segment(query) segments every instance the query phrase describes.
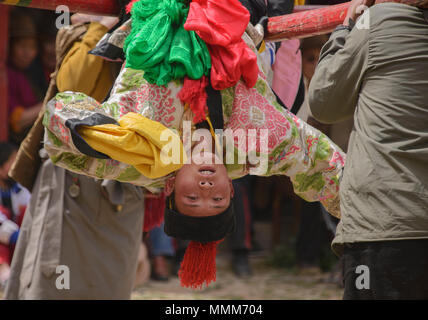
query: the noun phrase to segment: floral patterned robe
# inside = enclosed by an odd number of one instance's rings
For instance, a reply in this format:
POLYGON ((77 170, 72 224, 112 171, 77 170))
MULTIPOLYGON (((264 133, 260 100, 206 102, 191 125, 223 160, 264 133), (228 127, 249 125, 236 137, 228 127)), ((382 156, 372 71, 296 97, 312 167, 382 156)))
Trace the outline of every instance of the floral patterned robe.
MULTIPOLYGON (((283 174, 290 177, 296 194, 308 201, 320 201, 331 214, 340 217, 338 192, 340 179, 346 155, 325 135, 298 118, 280 105, 269 85, 265 75, 269 67, 263 65, 262 59, 258 59, 259 69, 259 76, 255 87, 249 88, 240 80, 235 87, 221 91, 224 122, 224 129, 268 129, 268 146, 267 150, 268 166, 264 173, 257 174, 266 176, 283 174)), ((85 94, 72 92, 58 93, 55 98, 48 102, 43 123, 46 128, 45 147, 53 163, 74 172, 101 179, 112 179, 145 187, 153 193, 162 188, 166 177, 158 179, 149 179, 137 171, 133 166, 111 159, 98 159, 82 154, 73 143, 70 131, 64 122, 71 118, 83 119, 97 113, 116 119, 129 112, 139 113, 148 118, 162 123, 167 127, 180 130, 185 108, 177 96, 183 84, 178 81, 172 81, 165 88, 148 83, 143 77, 143 71, 124 67, 118 76, 109 99, 101 104, 85 94)), ((249 173, 250 163, 226 165, 230 178, 239 178, 249 173)), ((247 150, 247 144, 241 144, 235 139, 234 146, 236 152, 240 149, 246 153, 255 150, 247 150)), ((247 44, 256 52, 255 45, 245 32, 243 37, 247 44)), ((257 142, 255 152, 262 152, 257 142)))

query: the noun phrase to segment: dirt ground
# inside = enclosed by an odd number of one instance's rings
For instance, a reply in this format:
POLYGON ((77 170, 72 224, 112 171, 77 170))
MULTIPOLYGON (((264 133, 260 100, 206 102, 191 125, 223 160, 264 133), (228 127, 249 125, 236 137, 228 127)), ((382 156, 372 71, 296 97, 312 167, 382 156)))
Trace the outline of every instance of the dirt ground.
MULTIPOLYGON (((265 255, 251 255, 250 260, 253 270, 253 276, 247 279, 238 279, 233 273, 230 264, 230 254, 219 254, 217 258, 217 281, 208 287, 201 290, 193 290, 181 287, 177 277, 171 277, 168 282, 163 282, 150 280, 133 292, 132 299, 137 300, 224 300, 232 299, 235 300, 250 300, 254 299, 267 300, 337 300, 342 298, 343 293, 343 289, 337 285, 324 281, 330 275, 326 273, 315 275, 301 275, 296 270, 274 267, 269 262, 269 257, 265 255)), ((2 297, 2 293, 0 290, 0 300, 2 297)))
POLYGON ((267 257, 259 256, 251 256, 250 260, 253 268, 253 276, 248 279, 238 279, 233 273, 229 262, 231 258, 227 255, 221 255, 217 260, 217 281, 208 287, 201 290, 193 290, 181 287, 178 278, 174 277, 167 282, 160 282, 151 280, 133 292, 132 299, 156 300, 160 299, 175 300, 195 300, 202 299, 225 300, 229 299, 244 300, 258 299, 265 300, 333 300, 342 299, 343 289, 336 285, 331 283, 326 283, 325 280, 328 276, 327 272, 321 275, 299 275, 297 271, 275 268, 269 265, 267 261, 267 257))

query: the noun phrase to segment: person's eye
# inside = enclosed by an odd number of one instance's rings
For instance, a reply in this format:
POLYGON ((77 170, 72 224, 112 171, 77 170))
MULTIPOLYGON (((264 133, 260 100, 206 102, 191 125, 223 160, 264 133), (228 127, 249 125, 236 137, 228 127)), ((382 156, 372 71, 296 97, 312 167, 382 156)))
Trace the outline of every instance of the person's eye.
POLYGON ((195 196, 187 196, 188 199, 192 201, 198 200, 197 199, 197 197, 195 196))
POLYGON ((219 197, 216 197, 212 199, 217 202, 222 200, 224 198, 219 197))

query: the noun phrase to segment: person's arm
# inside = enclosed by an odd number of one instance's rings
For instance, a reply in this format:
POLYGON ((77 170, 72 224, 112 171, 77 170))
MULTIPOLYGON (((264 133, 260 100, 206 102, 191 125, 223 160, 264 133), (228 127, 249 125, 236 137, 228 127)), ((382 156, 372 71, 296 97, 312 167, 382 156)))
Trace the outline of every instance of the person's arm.
POLYGON ((59 92, 68 91, 83 92, 99 100, 104 99, 108 92, 113 82, 110 74, 108 62, 101 58, 88 53, 108 31, 108 27, 98 22, 91 22, 88 30, 81 41, 75 43, 65 57, 58 71, 56 82, 59 92))
POLYGON ((30 95, 34 95, 30 91, 31 89, 30 84, 25 79, 24 75, 19 75, 11 69, 8 69, 8 79, 9 83, 8 90, 9 125, 13 132, 20 133, 24 129, 32 125, 37 116, 40 111, 42 106, 41 102, 37 103, 35 96, 33 101, 34 105, 25 107, 23 97, 30 95))
POLYGON ((13 132, 18 133, 25 128, 26 128, 33 124, 37 117, 41 109, 43 104, 41 102, 29 108, 18 107, 14 108, 14 109, 10 116, 10 125, 13 132))
POLYGON ((310 109, 315 119, 324 123, 335 123, 346 119, 352 116, 354 112, 363 80, 364 73, 367 67, 368 61, 369 28, 360 28, 352 23, 363 13, 361 6, 372 6, 375 0, 352 0, 346 16, 342 25, 337 27, 321 51, 319 62, 314 75, 311 81, 308 92, 310 109))
POLYGON ((338 30, 333 32, 329 40, 322 49, 319 62, 314 75, 309 86, 308 95, 310 109, 314 118, 323 123, 335 123, 346 119, 352 116, 356 107, 361 86, 368 61, 368 30, 360 30, 354 27, 352 31, 345 29, 338 30))
POLYGON ((72 47, 65 57, 59 70, 56 81, 59 92, 68 90, 81 92, 83 87, 87 91, 91 92, 97 84, 97 79, 106 62, 104 60, 98 57, 88 54, 88 51, 94 48, 97 43, 105 34, 108 30, 107 27, 97 22, 92 22, 89 27, 81 42, 76 42, 72 47))

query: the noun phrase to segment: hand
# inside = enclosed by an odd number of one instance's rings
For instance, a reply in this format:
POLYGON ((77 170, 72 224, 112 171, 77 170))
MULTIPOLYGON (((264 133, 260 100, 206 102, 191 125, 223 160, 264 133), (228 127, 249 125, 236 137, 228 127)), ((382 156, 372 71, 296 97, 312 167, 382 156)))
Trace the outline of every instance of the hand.
POLYGON ((347 14, 343 23, 343 25, 349 26, 349 20, 351 19, 355 22, 358 17, 364 12, 364 8, 362 6, 370 7, 371 6, 375 3, 375 0, 352 0, 347 12, 347 14))
POLYGON ((99 22, 110 30, 110 29, 116 25, 119 21, 118 17, 116 17, 104 16, 99 22))

